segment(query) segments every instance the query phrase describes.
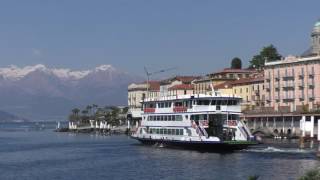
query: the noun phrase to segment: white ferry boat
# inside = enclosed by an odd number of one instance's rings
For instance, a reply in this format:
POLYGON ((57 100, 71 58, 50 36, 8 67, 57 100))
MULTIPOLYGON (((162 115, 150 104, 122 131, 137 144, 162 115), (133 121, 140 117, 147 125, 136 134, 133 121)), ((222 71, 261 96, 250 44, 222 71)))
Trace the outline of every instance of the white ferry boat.
POLYGON ((241 110, 240 105, 241 97, 222 95, 218 92, 212 92, 212 95, 196 94, 198 95, 183 95, 167 97, 153 98, 147 98, 142 102, 143 106, 142 120, 140 121, 136 132, 132 134, 132 137, 145 144, 155 145, 155 144, 172 147, 179 147, 199 150, 204 151, 221 151, 245 149, 250 145, 256 144, 254 138, 245 124, 240 119, 241 110))

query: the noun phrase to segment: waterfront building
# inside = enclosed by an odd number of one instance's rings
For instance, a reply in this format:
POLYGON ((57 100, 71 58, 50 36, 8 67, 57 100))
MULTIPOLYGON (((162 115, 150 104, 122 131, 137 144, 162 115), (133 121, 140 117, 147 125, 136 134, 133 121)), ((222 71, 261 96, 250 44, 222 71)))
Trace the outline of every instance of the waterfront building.
POLYGON ((206 76, 202 77, 193 81, 192 84, 194 84, 194 88, 195 94, 208 94, 208 92, 211 92, 211 83, 214 87, 216 85, 221 84, 227 81, 230 81, 230 79, 214 78, 210 78, 209 76, 206 76))
POLYGON ((141 119, 142 108, 142 104, 141 103, 147 96, 151 98, 159 97, 160 95, 160 82, 158 81, 149 81, 149 83, 145 82, 141 83, 134 83, 129 85, 128 88, 128 108, 129 106, 128 118, 135 119, 141 119))
POLYGON ((253 77, 240 79, 231 83, 233 94, 234 94, 241 97, 242 99, 242 110, 253 109, 257 107, 263 107, 264 105, 264 92, 263 94, 264 88, 264 80, 263 76, 255 76, 257 77, 253 77))
POLYGON ((174 90, 182 90, 183 92, 182 94, 186 93, 187 94, 193 94, 193 87, 191 90, 191 83, 195 80, 199 78, 200 77, 194 76, 175 76, 175 77, 164 80, 160 82, 160 97, 164 97, 169 96, 169 93, 178 93, 178 92, 174 90))
POLYGON ((185 95, 190 94, 194 94, 194 85, 192 84, 178 84, 180 85, 176 85, 169 88, 168 91, 169 92, 168 95, 171 96, 185 95))
POLYGON ((264 105, 264 79, 262 75, 261 74, 254 77, 246 78, 238 79, 240 80, 228 81, 214 86, 214 89, 217 90, 223 94, 227 94, 241 97, 242 98, 241 105, 241 109, 244 110, 253 109, 259 107, 263 107, 264 105))
POLYGON ((320 81, 320 20, 314 26, 311 35, 311 47, 300 56, 289 56, 279 60, 265 63, 264 73, 265 99, 265 108, 257 110, 245 111, 242 118, 247 121, 248 125, 253 131, 262 132, 269 134, 275 134, 300 135, 302 127, 300 121, 312 122, 311 127, 312 130, 310 136, 313 137, 314 133, 313 129, 317 124, 316 120, 320 118, 319 108, 320 106, 320 86, 316 83, 320 81))
POLYGON ((209 74, 202 78, 196 80, 192 83, 195 85, 195 93, 198 94, 206 94, 212 91, 211 89, 211 85, 214 86, 230 81, 232 81, 243 78, 248 78, 253 76, 259 73, 255 70, 251 69, 239 69, 225 68, 223 70, 209 74))
POLYGON ((301 56, 289 56, 278 61, 270 62, 265 62, 265 76, 266 98, 266 105, 275 109, 273 110, 286 109, 291 112, 311 110, 317 108, 320 104, 320 86, 316 83, 320 81, 320 21, 315 24, 315 26, 311 34, 312 42, 312 47, 301 56))

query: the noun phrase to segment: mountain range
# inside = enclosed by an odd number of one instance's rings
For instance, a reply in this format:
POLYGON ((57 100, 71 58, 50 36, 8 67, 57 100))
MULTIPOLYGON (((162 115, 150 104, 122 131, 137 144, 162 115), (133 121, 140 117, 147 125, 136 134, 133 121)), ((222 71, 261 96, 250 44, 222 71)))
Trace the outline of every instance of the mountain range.
POLYGON ((115 68, 111 65, 102 65, 93 69, 80 71, 63 68, 50 68, 39 63, 38 65, 21 67, 12 66, 0 68, 0 109, 31 120, 44 120, 48 119, 55 120, 65 118, 72 108, 85 106, 89 104, 97 104, 102 106, 107 105, 127 105, 127 85, 133 82, 141 81, 141 78, 115 68))

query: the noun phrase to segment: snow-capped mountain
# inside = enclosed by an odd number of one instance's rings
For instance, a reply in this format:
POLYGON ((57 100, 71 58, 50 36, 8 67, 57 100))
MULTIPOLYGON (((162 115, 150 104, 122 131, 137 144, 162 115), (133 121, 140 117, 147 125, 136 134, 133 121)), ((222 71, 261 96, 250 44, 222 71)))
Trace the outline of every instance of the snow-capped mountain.
POLYGON ((17 114, 17 115, 30 119, 34 118, 38 119, 42 117, 44 118, 56 116, 65 117, 72 108, 84 106, 88 104, 113 105, 125 105, 127 102, 127 87, 130 83, 141 80, 140 78, 119 70, 110 65, 104 65, 88 70, 75 70, 64 68, 50 68, 41 64, 32 66, 18 67, 13 65, 8 67, 0 68, 0 109, 17 114))
POLYGON ((42 64, 38 64, 33 66, 18 67, 14 65, 8 66, 10 67, 0 68, 0 77, 1 75, 4 79, 13 80, 19 80, 23 78, 29 74, 33 72, 40 71, 57 77, 66 80, 78 80, 83 78, 87 76, 88 74, 101 71, 107 71, 112 72, 117 71, 113 66, 109 65, 102 65, 92 70, 78 70, 80 71, 63 68, 48 68, 44 65, 42 64))

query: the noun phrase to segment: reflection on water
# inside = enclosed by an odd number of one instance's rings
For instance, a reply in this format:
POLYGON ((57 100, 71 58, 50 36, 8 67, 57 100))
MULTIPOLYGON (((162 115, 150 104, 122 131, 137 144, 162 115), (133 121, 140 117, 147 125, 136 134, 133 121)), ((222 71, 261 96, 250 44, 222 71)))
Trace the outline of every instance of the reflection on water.
POLYGON ((202 153, 194 151, 170 149, 153 146, 144 146, 136 141, 124 136, 101 136, 94 134, 55 133, 52 131, 56 126, 56 122, 48 123, 0 124, 0 179, 113 179, 224 179, 246 179, 251 175, 260 175, 261 179, 296 179, 306 171, 320 165, 314 154, 314 149, 310 149, 300 150, 295 142, 287 142, 283 143, 273 142, 250 149, 234 153, 223 154, 211 153, 202 153))

